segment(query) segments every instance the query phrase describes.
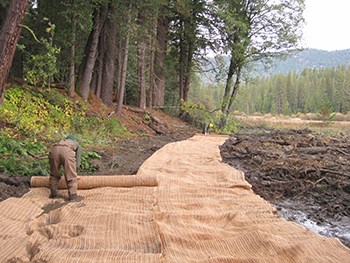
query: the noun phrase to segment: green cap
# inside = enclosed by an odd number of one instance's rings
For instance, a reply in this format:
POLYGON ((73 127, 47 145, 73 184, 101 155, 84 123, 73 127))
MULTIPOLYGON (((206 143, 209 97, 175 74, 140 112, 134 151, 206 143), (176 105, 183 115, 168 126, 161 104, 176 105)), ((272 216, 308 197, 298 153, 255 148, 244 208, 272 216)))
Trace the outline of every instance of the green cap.
POLYGON ((75 137, 71 135, 69 135, 65 138, 67 139, 74 140, 75 142, 75 137))

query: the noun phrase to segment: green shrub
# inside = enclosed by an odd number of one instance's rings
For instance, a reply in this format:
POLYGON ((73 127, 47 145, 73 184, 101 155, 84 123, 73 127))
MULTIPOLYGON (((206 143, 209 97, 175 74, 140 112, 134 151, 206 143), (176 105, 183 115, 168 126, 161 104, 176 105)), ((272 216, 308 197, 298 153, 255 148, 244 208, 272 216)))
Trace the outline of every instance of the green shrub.
MULTIPOLYGON (((31 85, 44 87, 46 86, 50 87, 54 77, 58 72, 57 61, 57 57, 60 52, 60 48, 54 45, 53 41, 55 30, 55 25, 49 22, 46 31, 49 35, 48 39, 43 38, 39 41, 34 34, 34 33, 30 28, 26 27, 33 35, 37 42, 42 45, 44 49, 41 53, 37 54, 30 54, 30 57, 24 67, 25 75, 25 81, 31 85)), ((48 20, 46 17, 44 20, 48 20)))
POLYGON ((217 127, 220 127, 221 121, 222 123, 223 113, 220 111, 218 111, 212 114, 212 120, 213 126, 214 124, 213 130, 218 133, 230 135, 236 132, 238 128, 238 122, 234 114, 229 114, 226 118, 226 123, 224 127, 220 129, 217 127))
POLYGON ((74 103, 54 90, 38 90, 37 92, 33 92, 29 87, 24 88, 14 87, 6 91, 4 104, 0 109, 0 118, 7 121, 7 123, 13 125, 15 130, 22 133, 27 136, 36 139, 38 135, 52 139, 57 139, 61 137, 65 134, 74 131, 74 125, 77 119, 81 119, 85 114, 85 106, 78 103, 74 103))
POLYGON ((76 116, 73 121, 71 132, 73 134, 79 134, 83 138, 85 142, 90 144, 93 143, 100 143, 105 144, 117 137, 123 136, 123 135, 127 134, 127 130, 121 124, 118 119, 114 118, 105 119, 98 117, 92 116, 94 117, 84 117, 86 118, 76 116))
POLYGON ((206 109, 203 104, 197 104, 191 101, 184 101, 180 101, 182 111, 186 112, 186 118, 185 120, 190 122, 199 128, 203 128, 204 125, 211 123, 213 127, 209 130, 216 132, 216 133, 229 134, 236 132, 237 128, 237 121, 233 113, 226 117, 226 122, 225 126, 221 129, 221 123, 223 116, 223 112, 215 110, 211 112, 206 109))
POLYGON ((116 134, 125 134, 126 130, 122 125, 118 119, 114 118, 110 118, 104 121, 105 128, 105 130, 107 133, 116 134))
POLYGON ((206 110, 206 108, 201 104, 197 104, 192 101, 188 100, 189 101, 180 100, 181 110, 183 114, 182 119, 190 123, 191 123, 200 128, 203 128, 204 123, 208 123, 212 122, 212 114, 206 110))
POLYGON ((27 140, 22 141, 16 140, 10 137, 0 136, 0 173, 12 175, 22 175, 26 176, 37 175, 49 175, 49 166, 47 158, 41 159, 37 159, 32 157, 27 153, 29 152, 36 155, 41 157, 46 155, 46 147, 42 144, 38 142, 31 142, 27 140))
POLYGON ((334 120, 335 114, 332 106, 331 103, 327 102, 324 102, 319 109, 318 116, 318 118, 322 120, 323 122, 328 123, 334 120))
MULTIPOLYGON (((8 174, 27 175, 49 175, 49 165, 47 157, 47 145, 51 146, 55 142, 70 134, 75 136, 84 149, 84 145, 89 145, 88 149, 96 145, 108 145, 118 137, 127 135, 127 131, 116 118, 101 118, 100 116, 86 117, 87 104, 78 100, 73 101, 54 89, 33 89, 28 86, 20 87, 16 86, 6 91, 4 103, 0 108, 1 129, 0 144, 0 173, 8 174), (38 159, 28 155, 28 151, 39 156, 45 156, 45 159, 38 159), (20 138, 27 138, 24 140, 20 138)), ((94 158, 93 153, 84 153, 81 172, 90 173, 99 168, 90 163, 90 159, 94 158)))
POLYGON ((102 157, 98 154, 96 152, 92 152, 88 151, 87 152, 83 152, 81 160, 81 164, 79 170, 81 172, 86 174, 90 174, 96 171, 98 171, 98 166, 90 162, 90 159, 101 159, 102 157))
MULTIPOLYGON (((11 175, 20 175, 27 176, 38 175, 49 176, 49 162, 47 156, 48 154, 47 147, 40 143, 39 142, 19 141, 9 137, 0 136, 0 173, 11 175), (38 159, 31 156, 29 152, 32 154, 42 158, 38 159)), ((82 173, 89 174, 98 170, 98 166, 92 163, 90 159, 101 159, 102 157, 95 152, 88 151, 84 151, 82 155, 81 165, 79 171, 82 173)))

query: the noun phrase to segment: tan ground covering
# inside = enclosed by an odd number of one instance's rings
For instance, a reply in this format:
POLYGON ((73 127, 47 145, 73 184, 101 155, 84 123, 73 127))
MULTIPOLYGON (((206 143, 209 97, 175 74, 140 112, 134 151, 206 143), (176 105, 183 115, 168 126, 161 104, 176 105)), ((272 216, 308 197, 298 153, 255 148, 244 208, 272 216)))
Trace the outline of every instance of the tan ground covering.
MULTIPOLYGON (((45 188, 33 188, 23 199, 11 198, 0 203, 0 259, 4 262, 239 262, 338 262, 345 263, 350 262, 350 250, 341 244, 337 239, 325 238, 305 228, 276 216, 271 205, 253 193, 241 172, 221 163, 218 146, 224 142, 225 137, 205 136, 198 135, 188 140, 167 145, 150 157, 142 166, 136 176, 151 178, 157 177, 158 186, 152 187, 137 186, 133 187, 105 187, 77 191, 82 200, 69 204, 62 199, 52 200, 48 199, 49 190, 45 188)), ((61 194, 67 194, 64 189, 61 194)))

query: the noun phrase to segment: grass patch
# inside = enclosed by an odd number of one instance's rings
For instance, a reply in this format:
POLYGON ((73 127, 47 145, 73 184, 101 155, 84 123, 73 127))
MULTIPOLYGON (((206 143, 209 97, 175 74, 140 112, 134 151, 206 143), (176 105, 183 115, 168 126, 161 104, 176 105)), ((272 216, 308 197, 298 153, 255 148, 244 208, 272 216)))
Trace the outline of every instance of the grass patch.
MULTIPOLYGON (((292 129, 302 130, 303 129, 309 129, 315 132, 327 135, 350 135, 350 122, 344 121, 339 121, 325 122, 321 120, 307 119, 305 118, 301 119, 297 117, 295 118, 286 118, 279 116, 273 116, 268 114, 263 116, 237 116, 239 123, 240 127, 258 128, 275 129, 283 130, 292 129)), ((311 114, 307 115, 310 119, 311 114)))

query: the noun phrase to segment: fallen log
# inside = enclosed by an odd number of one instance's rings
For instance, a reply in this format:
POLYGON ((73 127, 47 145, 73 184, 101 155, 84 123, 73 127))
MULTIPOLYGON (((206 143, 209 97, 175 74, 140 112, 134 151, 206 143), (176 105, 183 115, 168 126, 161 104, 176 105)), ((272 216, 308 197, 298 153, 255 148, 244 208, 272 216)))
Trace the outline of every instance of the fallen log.
POLYGON ((158 124, 162 126, 168 127, 168 124, 164 121, 162 121, 158 118, 152 115, 150 115, 150 117, 152 121, 157 123, 158 124))
POLYGON ((152 129, 158 134, 163 135, 161 134, 166 134, 166 132, 165 132, 161 129, 157 127, 151 123, 147 125, 152 129))
POLYGON ((320 172, 329 173, 337 175, 346 177, 350 178, 350 175, 336 171, 322 168, 321 167, 320 172))
POLYGON ((136 113, 140 113, 145 114, 147 113, 150 114, 146 111, 141 109, 133 108, 125 106, 122 108, 126 108, 125 109, 136 113))
POLYGON ((328 169, 322 168, 318 169, 312 168, 308 168, 310 169, 305 169, 304 172, 306 174, 312 172, 320 172, 333 174, 346 177, 350 178, 350 175, 336 171, 328 169))
POLYGON ((307 154, 322 154, 326 153, 329 149, 330 148, 324 147, 305 147, 307 148, 301 147, 303 148, 298 148, 297 150, 302 153, 307 154))
POLYGON ((32 153, 28 151, 27 150, 27 154, 34 158, 39 159, 46 159, 49 157, 45 156, 39 156, 32 153))
POLYGON ((345 155, 350 156, 350 154, 340 149, 336 148, 332 148, 332 150, 336 151, 345 155))
POLYGON ((132 111, 136 113, 146 114, 149 116, 150 122, 145 122, 148 126, 158 134, 166 134, 166 133, 163 129, 159 128, 155 125, 151 122, 153 122, 162 127, 168 127, 168 125, 166 122, 162 121, 158 118, 152 115, 151 113, 141 109, 132 108, 125 106, 124 105, 125 109, 132 111))

